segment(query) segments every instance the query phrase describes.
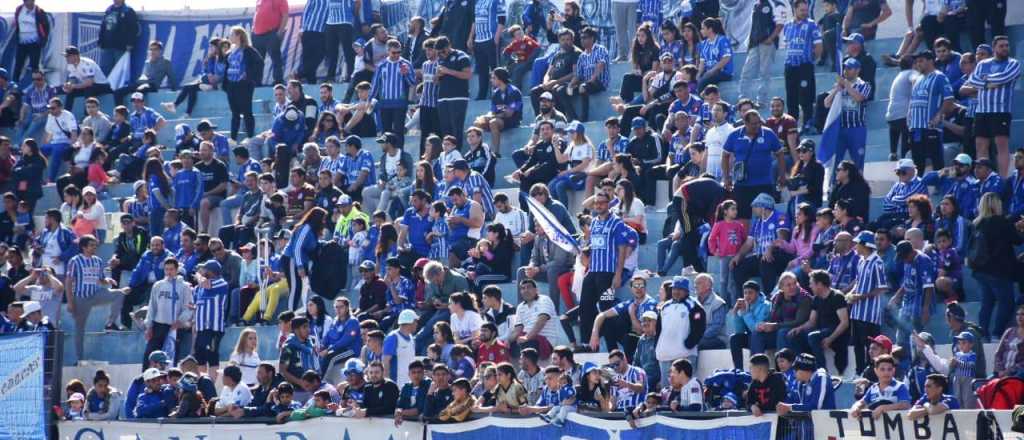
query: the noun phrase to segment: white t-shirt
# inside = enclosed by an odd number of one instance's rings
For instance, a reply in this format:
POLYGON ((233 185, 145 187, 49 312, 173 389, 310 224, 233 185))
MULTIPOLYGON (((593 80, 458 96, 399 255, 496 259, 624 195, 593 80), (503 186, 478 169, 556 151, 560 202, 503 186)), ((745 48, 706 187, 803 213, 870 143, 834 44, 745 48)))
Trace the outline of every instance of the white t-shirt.
POLYGON ((439 156, 440 166, 442 170, 443 170, 455 161, 463 159, 462 154, 456 149, 450 150, 452 151, 446 152, 442 151, 439 156))
POLYGON ((23 44, 38 42, 39 37, 36 20, 37 9, 30 9, 24 6, 16 18, 19 26, 19 42, 23 44))
POLYGON ((96 62, 89 58, 80 55, 80 60, 77 65, 67 64, 66 66, 67 80, 75 84, 82 83, 88 79, 92 79, 95 84, 108 84, 107 78, 96 62))
POLYGON ((385 160, 385 170, 388 175, 391 176, 397 175, 397 171, 398 165, 401 159, 401 151, 396 151, 394 155, 390 155, 384 154, 385 160))
POLYGON ((568 152, 570 158, 570 162, 581 161, 595 157, 594 156, 594 148, 589 142, 584 144, 572 144, 568 152))
POLYGON ((76 153, 73 159, 73 162, 76 167, 83 169, 87 168, 89 164, 89 160, 95 147, 95 143, 87 145, 83 145, 76 153))
POLYGON ((716 178, 722 178, 722 156, 724 149, 724 143, 734 128, 729 123, 724 124, 710 128, 705 134, 704 138, 707 154, 707 172, 716 178))
POLYGON ((45 266, 53 269, 58 277, 63 276, 65 272, 65 264, 60 260, 61 250, 57 237, 58 231, 56 230, 52 232, 46 231, 42 232, 43 254, 43 261, 45 266))
POLYGON ((691 378, 689 382, 686 383, 680 391, 679 398, 679 409, 684 410, 689 406, 694 404, 703 406, 703 391, 700 382, 695 378, 691 378))
POLYGON ((50 287, 45 287, 35 284, 26 287, 27 290, 32 301, 43 302, 54 300, 60 300, 60 296, 56 295, 54 289, 50 287))
POLYGON ((242 381, 244 384, 253 385, 257 383, 257 369, 261 362, 258 352, 254 351, 253 353, 249 354, 232 353, 230 357, 230 363, 237 365, 241 369, 242 375, 242 381))
POLYGON ((540 295, 531 303, 523 302, 518 305, 516 309, 516 326, 522 325, 524 334, 529 333, 533 328, 541 315, 547 315, 548 319, 538 335, 546 337, 549 342, 554 342, 559 335, 559 331, 556 323, 558 316, 553 303, 549 297, 545 295, 540 295))
POLYGON ((69 133, 73 135, 78 132, 78 124, 72 113, 67 110, 63 110, 60 116, 55 117, 51 114, 47 114, 47 121, 45 126, 45 130, 50 136, 50 143, 70 143, 69 133))
POLYGON ((479 331, 483 324, 483 320, 478 312, 466 310, 461 318, 457 314, 452 314, 450 320, 451 327, 456 339, 462 340, 472 337, 473 333, 479 331))
POLYGON ((218 408, 226 408, 230 405, 243 406, 247 406, 252 400, 252 395, 250 390, 247 385, 243 383, 239 383, 232 389, 226 386, 222 388, 217 405, 218 408))

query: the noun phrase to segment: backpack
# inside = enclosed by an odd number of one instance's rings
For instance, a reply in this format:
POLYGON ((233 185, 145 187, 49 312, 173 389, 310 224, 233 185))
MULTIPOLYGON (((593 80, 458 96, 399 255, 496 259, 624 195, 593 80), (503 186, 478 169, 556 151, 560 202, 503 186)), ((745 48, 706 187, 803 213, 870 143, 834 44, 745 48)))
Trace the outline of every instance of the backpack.
POLYGON ((311 265, 309 279, 311 290, 321 297, 332 300, 345 288, 347 280, 347 271, 338 271, 339 263, 347 264, 347 249, 343 248, 337 241, 320 241, 311 259, 311 265))
POLYGON ((990 381, 979 388, 976 392, 981 407, 985 409, 1004 410, 1012 410, 1016 406, 1024 403, 1024 379, 1017 377, 1002 377, 990 381))
POLYGON ((982 235, 981 228, 972 228, 968 236, 970 237, 967 255, 967 264, 971 270, 978 270, 978 268, 987 266, 991 260, 990 250, 984 236, 982 235))

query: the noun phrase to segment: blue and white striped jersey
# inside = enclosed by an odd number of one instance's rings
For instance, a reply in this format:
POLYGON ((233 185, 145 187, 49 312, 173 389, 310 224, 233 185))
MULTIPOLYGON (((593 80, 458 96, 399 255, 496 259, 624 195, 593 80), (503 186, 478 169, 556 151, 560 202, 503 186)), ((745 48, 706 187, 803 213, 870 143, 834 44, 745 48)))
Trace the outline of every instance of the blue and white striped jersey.
POLYGON ((99 283, 104 277, 104 260, 95 255, 88 257, 83 254, 79 254, 70 259, 66 272, 74 279, 73 294, 75 298, 89 298, 95 295, 101 287, 99 283))
POLYGON ((883 212, 893 214, 900 214, 905 215, 909 212, 906 202, 912 195, 921 194, 927 195, 927 187, 920 177, 916 176, 907 182, 897 181, 883 199, 883 212))
POLYGON ((327 21, 329 5, 327 0, 308 0, 305 5, 302 17, 302 32, 323 32, 327 21))
POLYGON ((326 24, 330 25, 343 24, 352 24, 354 21, 354 4, 353 0, 328 0, 326 24))
POLYGON ((865 98, 860 102, 855 101, 847 90, 843 89, 840 94, 842 98, 842 111, 840 117, 840 127, 844 128, 865 127, 865 112, 868 100, 871 90, 871 85, 858 77, 852 87, 865 98))
POLYGON ((850 319, 873 323, 881 326, 883 308, 880 296, 866 297, 872 290, 883 288, 888 288, 885 272, 885 264, 875 251, 870 256, 861 258, 857 271, 856 283, 853 292, 866 296, 850 306, 850 319))
POLYGON ((613 159, 616 154, 623 153, 627 150, 629 142, 627 138, 620 136, 614 141, 607 139, 598 146, 597 151, 597 159, 600 161, 609 161, 613 159))
POLYGON ((434 60, 426 60, 421 67, 421 71, 423 79, 419 103, 420 106, 425 107, 436 108, 438 100, 438 85, 435 77, 438 65, 438 61, 434 60))
POLYGON ((590 272, 615 273, 619 250, 618 246, 625 245, 636 246, 635 239, 631 236, 629 227, 617 216, 610 213, 607 218, 594 217, 591 228, 591 255, 589 267, 590 272))
POLYGON ((1004 60, 998 60, 994 58, 989 58, 978 63, 966 84, 973 86, 978 89, 976 113, 1008 113, 1012 112, 1013 91, 1016 81, 1021 75, 1021 64, 1017 59, 1011 58, 1004 60))
POLYGON ((930 120, 939 112, 945 100, 953 100, 952 88, 946 76, 937 70, 919 78, 912 88, 907 124, 909 129, 930 129, 930 120))
POLYGON ((200 286, 196 288, 194 295, 196 308, 195 311, 195 328, 197 331, 208 330, 219 332, 223 332, 225 327, 226 313, 226 303, 229 292, 228 284, 224 279, 219 277, 210 280, 211 287, 207 288, 200 286))
POLYGON ((800 21, 795 20, 785 25, 783 29, 783 40, 787 48, 786 53, 785 66, 795 66, 812 63, 814 62, 814 47, 822 43, 822 34, 817 24, 808 18, 800 21))
POLYGON ((448 225, 444 217, 433 222, 431 229, 436 235, 430 243, 430 248, 428 257, 432 260, 447 264, 449 249, 448 239, 450 234, 448 225))
POLYGON ((403 58, 393 61, 386 57, 377 65, 372 82, 370 96, 378 100, 379 108, 405 108, 408 104, 407 99, 409 87, 415 85, 415 75, 414 68, 410 62, 403 58), (403 67, 407 73, 402 73, 403 67))
POLYGON ((578 80, 583 82, 590 81, 597 69, 597 65, 605 65, 598 77, 598 81, 606 88, 610 85, 610 58, 607 49, 601 45, 595 43, 589 51, 584 50, 580 55, 577 61, 576 68, 576 75, 578 80))
POLYGON ((903 263, 903 274, 901 286, 903 290, 902 302, 899 312, 899 317, 908 318, 920 316, 926 306, 930 309, 932 305, 924 303, 925 289, 934 289, 936 270, 933 260, 922 252, 918 252, 911 263, 903 263))
POLYGON ((626 387, 615 387, 613 390, 615 401, 614 411, 628 411, 637 406, 644 401, 647 391, 646 371, 636 366, 630 365, 625 373, 621 374, 621 378, 626 382, 634 384, 638 383, 643 384, 643 390, 640 392, 635 392, 631 389, 626 387))
POLYGON ((484 42, 494 40, 499 23, 503 24, 506 19, 507 13, 505 0, 476 0, 474 10, 474 42, 484 42))

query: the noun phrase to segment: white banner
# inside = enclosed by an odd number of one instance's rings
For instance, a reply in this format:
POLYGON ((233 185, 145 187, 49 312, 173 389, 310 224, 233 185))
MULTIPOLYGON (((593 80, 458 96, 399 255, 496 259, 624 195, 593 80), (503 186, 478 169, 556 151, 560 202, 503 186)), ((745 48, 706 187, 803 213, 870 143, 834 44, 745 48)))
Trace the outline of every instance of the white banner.
POLYGON ((1012 432, 1011 411, 956 410, 915 420, 909 420, 906 411, 887 413, 877 420, 867 415, 854 419, 850 418, 848 411, 813 411, 812 416, 815 439, 848 439, 853 440, 868 439, 917 440, 931 439, 940 440, 1013 439, 1024 438, 1020 435, 1012 432))
POLYGON ((413 422, 406 422, 396 428, 393 419, 376 418, 370 419, 356 419, 328 417, 277 425, 255 424, 177 424, 114 422, 63 422, 59 424, 59 440, 268 440, 418 440, 423 438, 424 425, 413 422))

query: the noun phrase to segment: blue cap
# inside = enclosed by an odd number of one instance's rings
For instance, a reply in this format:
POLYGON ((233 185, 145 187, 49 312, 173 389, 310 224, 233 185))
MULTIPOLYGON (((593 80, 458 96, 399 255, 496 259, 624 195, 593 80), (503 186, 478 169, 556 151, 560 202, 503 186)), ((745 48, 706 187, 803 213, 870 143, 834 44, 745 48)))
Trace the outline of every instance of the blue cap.
POLYGON ((843 39, 843 41, 850 43, 856 43, 862 45, 864 44, 865 39, 863 35, 859 33, 853 33, 843 39))
POLYGON ((964 340, 973 343, 976 341, 974 334, 968 331, 963 331, 957 335, 954 339, 959 340, 964 340))
POLYGON ((175 136, 176 142, 181 142, 186 136, 192 132, 191 126, 186 123, 180 123, 175 126, 175 136))
POLYGON ((4 68, 0 68, 0 78, 2 78, 6 80, 10 80, 8 71, 4 68))
POLYGON ((674 289, 683 289, 689 291, 690 289, 690 284, 689 279, 683 276, 673 276, 671 287, 674 289))
POLYGON ((770 195, 766 193, 759 193, 751 203, 751 207, 755 208, 759 208, 772 209, 775 207, 775 199, 770 195))
POLYGON ((344 144, 347 146, 354 146, 358 149, 362 149, 362 143, 361 138, 355 135, 350 135, 344 139, 344 144))
POLYGON ((979 52, 984 51, 990 55, 993 54, 993 50, 990 44, 981 44, 979 45, 978 45, 975 51, 976 55, 979 52))
POLYGON ((351 359, 345 363, 344 371, 344 375, 355 374, 363 374, 364 366, 361 360, 357 359, 351 359))
POLYGON ((733 403, 733 405, 738 405, 739 400, 735 393, 731 392, 727 392, 722 395, 722 400, 727 400, 733 403))
POLYGON ((168 355, 163 351, 158 350, 151 353, 148 357, 148 361, 154 363, 163 364, 161 365, 166 365, 170 363, 168 355))
POLYGON ((202 267, 206 270, 214 273, 218 275, 222 273, 222 267, 220 263, 214 259, 212 259, 205 262, 202 267))
POLYGON ((870 231, 860 231, 854 239, 854 243, 861 244, 872 249, 876 249, 875 240, 875 234, 870 231))
POLYGON ((178 386, 181 391, 185 393, 193 393, 198 391, 198 387, 197 380, 196 376, 192 374, 185 374, 178 382, 178 386))
POLYGON ((591 372, 591 371, 595 370, 599 368, 597 364, 588 361, 583 364, 582 369, 582 373, 584 376, 591 372))
POLYGON ((647 127, 647 121, 643 117, 637 116, 632 119, 631 124, 631 128, 635 129, 638 128, 643 128, 647 127))
POLYGON ((572 121, 569 125, 569 130, 578 133, 582 134, 585 133, 585 127, 583 123, 579 121, 572 121))
POLYGON ((366 42, 366 41, 364 38, 360 37, 354 41, 353 45, 361 47, 365 46, 366 42))
POLYGON ((861 67, 861 63, 855 58, 850 58, 846 59, 843 64, 844 69, 852 68, 855 69, 860 69, 861 67))

